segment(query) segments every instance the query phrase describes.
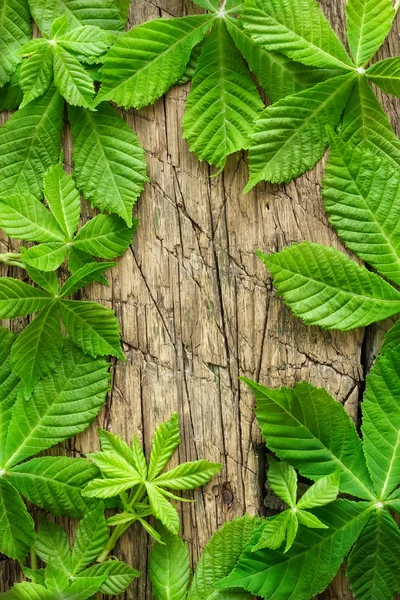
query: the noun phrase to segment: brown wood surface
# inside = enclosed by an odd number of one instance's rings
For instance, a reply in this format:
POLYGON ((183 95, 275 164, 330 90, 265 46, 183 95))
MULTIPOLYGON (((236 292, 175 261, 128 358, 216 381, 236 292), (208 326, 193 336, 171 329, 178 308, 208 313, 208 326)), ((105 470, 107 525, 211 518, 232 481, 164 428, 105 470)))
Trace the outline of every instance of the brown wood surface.
MULTIPOLYGON (((258 248, 270 253, 295 241, 310 240, 343 249, 324 214, 319 191, 324 164, 286 186, 260 185, 246 197, 241 194, 247 178, 246 158, 242 153, 230 159, 223 174, 211 180, 208 166, 189 153, 187 142, 181 139, 181 122, 189 86, 175 87, 152 107, 124 114, 146 149, 150 181, 136 208, 142 224, 132 246, 110 275, 111 287, 92 285, 83 296, 113 307, 121 323, 126 364, 112 362, 113 388, 97 424, 129 440, 134 432, 143 439, 147 453, 155 427, 175 410, 181 415, 182 445, 173 462, 203 458, 224 463, 221 475, 192 496, 197 502, 180 507, 183 535, 189 543, 194 565, 209 538, 225 521, 244 514, 265 514, 265 453, 254 417, 252 396, 237 379, 243 374, 272 386, 290 385, 302 379, 327 388, 357 421, 360 392, 365 373, 378 348, 386 324, 363 331, 331 333, 306 327, 296 320, 273 293, 264 267, 254 254, 258 248)), ((134 527, 121 541, 117 554, 143 573, 124 596, 126 600, 150 600, 152 596, 146 573, 148 558, 148 537, 134 527)), ((191 0, 135 0, 130 10, 130 25, 161 16, 180 16, 194 11, 191 0)), ((98 448, 95 426, 61 449, 77 455, 98 448)), ((343 0, 324 0, 322 4, 342 40, 344 31, 343 0)), ((352 597, 342 573, 319 599, 348 600, 352 597)), ((0 591, 8 589, 19 573, 15 563, 3 558, 0 563, 0 591)), ((385 45, 381 57, 399 55, 399 37, 396 28, 385 45)), ((399 121, 400 112, 397 100, 382 98, 395 126, 399 121)), ((71 170, 70 138, 65 130, 65 167, 71 170)), ((0 237, 0 252, 17 246, 0 237)), ((23 319, 12 321, 13 330, 23 327, 23 319)), ((8 269, 8 275, 21 276, 15 269, 8 269)))

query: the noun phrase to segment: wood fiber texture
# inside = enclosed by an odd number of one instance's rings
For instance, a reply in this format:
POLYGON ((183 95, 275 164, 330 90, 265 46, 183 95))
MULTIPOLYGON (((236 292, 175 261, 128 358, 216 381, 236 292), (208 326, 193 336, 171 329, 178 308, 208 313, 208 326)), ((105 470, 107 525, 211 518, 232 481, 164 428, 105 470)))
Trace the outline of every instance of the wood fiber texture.
MULTIPOLYGON (((255 255, 257 248, 271 253, 295 241, 308 240, 344 249, 327 222, 320 195, 323 164, 286 186, 258 185, 247 197, 242 195, 248 171, 243 153, 229 159, 223 174, 210 179, 211 169, 190 153, 180 131, 189 85, 174 88, 147 110, 122 112, 128 123, 135 130, 146 150, 150 182, 134 209, 142 224, 131 248, 111 272, 109 288, 94 283, 80 297, 95 300, 114 309, 120 321, 127 364, 112 361, 113 387, 97 423, 128 440, 137 432, 148 453, 154 428, 175 410, 181 415, 182 444, 173 462, 203 458, 223 463, 223 470, 208 486, 190 496, 197 502, 180 506, 183 536, 189 544, 194 566, 209 537, 226 521, 247 512, 265 514, 276 506, 265 489, 265 453, 254 417, 252 396, 238 379, 241 374, 272 386, 291 385, 302 379, 327 388, 356 421, 364 377, 389 323, 349 333, 327 332, 304 326, 274 295, 265 268, 255 255)), ((142 531, 133 527, 121 540, 117 555, 143 573, 122 597, 126 600, 149 600, 153 597, 147 575, 149 539, 142 531)), ((131 4, 129 26, 159 17, 180 16, 198 10, 189 0, 136 0, 131 4)), ((96 426, 54 451, 78 456, 98 448, 96 426)), ((323 8, 342 40, 344 35, 343 0, 322 0, 323 8)), ((317 597, 322 600, 349 600, 353 597, 341 571, 327 591, 317 597)), ((8 589, 20 574, 16 563, 0 556, 0 591, 8 589)), ((380 54, 380 58, 400 54, 399 33, 393 31, 380 54)), ((400 121, 399 101, 380 95, 395 127, 400 121)), ((72 169, 70 136, 67 128, 64 134, 65 168, 72 169)), ((0 233, 0 252, 18 247, 0 233)), ((25 325, 24 318, 2 323, 18 331, 25 325)), ((16 268, 2 269, 0 275, 23 276, 16 268)), ((86 202, 84 210, 87 216, 92 214, 86 202)), ((4 113, 0 118, 4 123, 10 114, 4 113)), ((77 524, 69 523, 72 532, 77 524)))

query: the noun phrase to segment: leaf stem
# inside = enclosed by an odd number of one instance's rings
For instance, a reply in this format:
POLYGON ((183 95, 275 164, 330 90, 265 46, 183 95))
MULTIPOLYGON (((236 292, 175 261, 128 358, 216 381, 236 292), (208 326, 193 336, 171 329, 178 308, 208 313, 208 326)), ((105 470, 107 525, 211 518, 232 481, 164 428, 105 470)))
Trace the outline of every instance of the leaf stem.
POLYGON ((21 268, 25 268, 22 262, 20 262, 21 254, 17 253, 7 252, 8 253, 4 253, 0 254, 0 264, 4 264, 8 266, 16 266, 21 268))

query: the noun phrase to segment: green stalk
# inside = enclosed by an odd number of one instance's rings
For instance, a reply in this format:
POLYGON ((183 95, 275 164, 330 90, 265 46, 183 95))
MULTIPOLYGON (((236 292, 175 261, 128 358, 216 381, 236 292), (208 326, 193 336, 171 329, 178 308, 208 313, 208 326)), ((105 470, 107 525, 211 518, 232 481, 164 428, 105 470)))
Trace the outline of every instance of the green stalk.
POLYGON ((21 268, 25 268, 22 262, 20 262, 21 254, 17 253, 7 252, 9 253, 4 253, 0 254, 0 264, 4 264, 8 266, 16 266, 21 268))

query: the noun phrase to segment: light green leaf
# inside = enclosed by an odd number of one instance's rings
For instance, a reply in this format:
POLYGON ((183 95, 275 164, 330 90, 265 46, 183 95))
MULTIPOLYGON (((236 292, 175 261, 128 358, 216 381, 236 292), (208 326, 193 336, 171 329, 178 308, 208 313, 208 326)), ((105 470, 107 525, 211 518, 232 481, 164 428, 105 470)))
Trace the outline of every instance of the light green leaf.
POLYGON ((68 536, 64 529, 58 525, 51 523, 44 518, 42 518, 35 542, 34 548, 41 560, 46 563, 52 562, 59 566, 63 566, 64 570, 69 574, 71 567, 70 546, 68 536))
POLYGON ((10 358, 12 347, 17 337, 15 334, 0 326, 0 466, 3 466, 3 455, 9 426, 12 414, 12 409, 17 397, 20 387, 20 380, 12 371, 10 358))
POLYGON ((102 450, 105 452, 115 452, 125 459, 131 466, 138 470, 137 464, 131 448, 130 449, 129 445, 118 436, 110 432, 98 428, 98 433, 102 450))
POLYGON ((54 44, 53 48, 54 66, 54 81, 57 88, 70 105, 90 108, 93 102, 94 88, 92 79, 81 65, 76 57, 59 46, 54 44))
POLYGON ((41 201, 37 200, 34 196, 20 195, 2 197, 0 201, 0 226, 9 237, 32 242, 63 242, 64 238, 63 233, 54 218, 41 201))
POLYGON ((52 86, 43 96, 34 100, 27 106, 14 113, 11 117, 0 129, 0 196, 15 194, 33 195, 40 200, 42 196, 44 172, 51 166, 58 162, 61 149, 61 135, 63 120, 63 101, 59 92, 52 86))
POLYGON ((204 37, 199 43, 194 46, 191 52, 190 58, 187 64, 184 72, 175 85, 183 85, 187 83, 192 80, 197 67, 200 56, 203 48, 206 41, 206 37, 204 37))
POLYGON ((238 561, 253 532, 258 528, 262 521, 256 517, 245 516, 227 523, 213 535, 210 541, 205 548, 196 569, 187 600, 203 600, 207 598, 214 600, 251 600, 251 595, 239 589, 223 591, 216 590, 216 584, 230 573, 238 561))
POLYGON ((64 593, 68 590, 69 584, 69 580, 68 575, 63 568, 56 563, 54 563, 50 560, 45 571, 45 583, 47 588, 53 593, 55 598, 65 598, 64 593))
MULTIPOLYGON (((68 253, 68 267, 71 274, 75 275, 77 271, 78 271, 89 264, 92 264, 97 262, 92 256, 73 247, 70 247, 68 253)), ((99 282, 103 285, 109 286, 109 282, 106 277, 102 274, 98 274, 95 281, 99 282)))
POLYGON ((32 31, 30 14, 27 0, 0 0, 0 87, 2 87, 11 77, 20 61, 20 57, 19 52, 21 48, 28 40, 31 36, 32 31))
POLYGON ((346 4, 346 16, 347 34, 350 48, 354 61, 357 66, 365 65, 372 58, 383 43, 391 28, 395 13, 391 0, 349 0, 346 4))
MULTIPOLYGON (((78 225, 80 216, 80 195, 75 185, 73 177, 65 172, 60 163, 50 168, 45 174, 44 179, 44 193, 47 203, 59 226, 68 240, 71 240, 74 233, 78 225)), ((48 240, 34 240, 37 241, 50 241, 48 240)))
POLYGON ((190 57, 192 48, 202 39, 214 20, 213 15, 194 15, 186 17, 169 19, 156 19, 134 27, 128 32, 118 38, 107 54, 101 71, 102 75, 102 85, 96 101, 112 100, 120 106, 140 108, 152 103, 176 83, 183 74, 190 57))
POLYGON ((89 498, 111 498, 116 496, 129 489, 141 481, 139 478, 136 484, 132 477, 126 477, 128 478, 99 479, 95 479, 90 482, 83 491, 82 495, 89 498))
POLYGON ((361 441, 352 422, 341 404, 337 402, 323 389, 316 388, 305 382, 299 383, 293 388, 269 389, 248 379, 243 379, 254 393, 257 402, 256 413, 266 445, 282 459, 296 467, 302 475, 313 480, 317 480, 340 469, 340 488, 342 492, 370 500, 374 499, 372 486, 363 453, 361 441))
POLYGON ((98 215, 87 222, 78 233, 73 242, 73 247, 97 257, 110 259, 123 255, 131 243, 133 234, 138 229, 139 221, 135 219, 132 227, 128 227, 123 219, 115 215, 98 215))
POLYGON ((100 274, 116 265, 113 263, 99 263, 93 262, 84 266, 73 274, 64 284, 61 289, 59 294, 60 298, 74 294, 75 292, 84 287, 97 280, 100 274))
POLYGON ((365 77, 359 77, 356 82, 346 107, 341 128, 341 136, 344 141, 350 141, 353 145, 357 145, 363 142, 381 155, 386 157, 392 162, 394 167, 398 169, 400 162, 400 142, 393 130, 387 116, 365 77))
POLYGON ((100 470, 107 478, 126 478, 131 477, 134 481, 131 487, 136 484, 138 480, 141 481, 141 477, 137 470, 118 453, 110 451, 102 451, 104 452, 90 453, 86 455, 100 470))
POLYGON ((177 413, 174 413, 171 418, 158 426, 153 437, 151 451, 148 473, 148 480, 151 481, 162 471, 170 459, 175 450, 181 442, 179 424, 179 417, 177 413))
POLYGON ((354 147, 350 142, 346 144, 334 134, 330 132, 330 155, 326 166, 323 187, 324 206, 330 218, 330 222, 336 229, 340 237, 352 251, 365 261, 373 266, 383 275, 400 285, 400 179, 391 162, 368 150, 354 147))
POLYGON ((271 51, 281 53, 298 62, 319 67, 348 69, 352 67, 352 62, 343 46, 339 41, 325 17, 318 3, 313 0, 297 0, 293 2, 289 0, 245 0, 242 18, 245 27, 257 43, 271 51))
POLYGON ((311 486, 305 492, 297 504, 297 509, 308 509, 328 504, 334 501, 339 493, 340 476, 338 470, 318 480, 311 486))
POLYGON ((56 515, 63 515, 76 518, 81 516, 94 504, 82 497, 81 493, 86 484, 99 474, 98 469, 85 460, 65 457, 44 457, 35 458, 14 467, 7 473, 7 478, 22 495, 34 504, 51 512, 56 515))
POLYGON ((72 437, 87 428, 97 415, 104 402, 109 385, 108 363, 103 359, 95 359, 84 354, 69 341, 65 339, 63 351, 63 358, 55 372, 48 377, 38 382, 29 401, 19 396, 13 408, 13 414, 9 429, 4 459, 4 467, 8 469, 25 459, 65 439, 72 437))
POLYGON ((180 537, 170 533, 168 530, 162 527, 160 531, 161 535, 162 543, 154 543, 150 556, 149 574, 152 585, 152 591, 156 600, 185 600, 190 578, 190 555, 186 544, 180 537))
POLYGON ((364 452, 377 496, 380 500, 384 500, 399 484, 400 470, 400 377, 398 368, 400 353, 400 348, 393 348, 385 352, 384 356, 379 356, 373 368, 367 378, 367 384, 362 407, 363 417, 362 432, 364 443, 364 452))
POLYGON ((309 528, 317 528, 325 529, 329 527, 323 523, 313 514, 304 510, 297 510, 296 514, 299 524, 309 528))
POLYGON ((132 442, 132 454, 134 458, 134 462, 138 471, 140 475, 143 479, 147 479, 147 463, 145 455, 136 435, 134 435, 132 442))
POLYGON ((35 537, 34 527, 34 523, 16 489, 7 481, 3 478, 0 478, 0 551, 10 557, 18 560, 22 562, 32 545, 35 537))
POLYGON ((374 599, 385 600, 391 600, 400 590, 400 564, 398 559, 400 548, 400 533, 397 525, 385 510, 377 510, 373 514, 355 544, 349 558, 347 573, 351 587, 358 600, 370 600, 374 599))
POLYGON ((22 332, 18 337, 12 349, 11 358, 11 362, 14 373, 22 379, 25 398, 29 399, 33 389, 39 379, 52 373, 57 367, 62 357, 63 338, 56 304, 52 303, 39 313, 36 317, 22 332))
POLYGON ((265 524, 261 530, 261 535, 256 545, 252 548, 252 552, 256 552, 258 550, 263 548, 278 549, 280 548, 284 541, 286 536, 287 527, 291 514, 290 510, 286 510, 275 516, 271 517, 266 520, 265 524))
POLYGON ((119 323, 112 310, 94 302, 78 301, 71 301, 63 300, 59 305, 60 314, 66 330, 68 334, 77 346, 81 348, 84 352, 94 357, 98 356, 109 355, 115 356, 124 362, 125 358, 120 343, 120 332, 119 323))
POLYGON ((271 456, 268 459, 269 464, 268 475, 268 482, 271 488, 290 508, 294 508, 296 504, 297 494, 297 475, 295 469, 287 463, 275 461, 271 456))
POLYGON ((38 270, 47 272, 56 270, 63 262, 67 256, 68 246, 64 243, 59 243, 45 243, 29 248, 30 249, 21 248, 21 254, 23 263, 32 267, 38 270))
POLYGON ((26 270, 31 280, 41 287, 53 296, 56 295, 59 289, 59 285, 57 276, 55 272, 49 272, 39 271, 28 265, 25 265, 26 270))
POLYGON ((0 112, 17 109, 20 105, 23 99, 23 93, 20 87, 19 82, 19 76, 20 70, 19 67, 11 77, 9 82, 3 86, 1 90, 0 99, 0 112))
POLYGON ((136 136, 124 120, 107 104, 98 105, 96 112, 91 112, 81 108, 70 108, 69 113, 74 144, 73 158, 77 184, 85 197, 101 210, 116 213, 127 222, 128 227, 132 227, 132 208, 147 181, 145 155, 136 136))
POLYGON ((41 585, 25 582, 15 584, 11 590, 0 595, 1 600, 54 600, 54 594, 41 585))
POLYGON ((50 36, 52 23, 59 17, 65 15, 67 20, 67 25, 69 30, 85 25, 97 26, 106 31, 113 32, 119 31, 123 29, 124 23, 117 8, 111 0, 29 0, 30 9, 34 20, 43 34, 50 36))
POLYGON ((212 12, 216 12, 218 10, 219 6, 219 0, 193 0, 195 4, 196 4, 201 7, 212 12))
POLYGON ((19 80, 20 86, 24 93, 24 98, 20 108, 22 108, 38 97, 42 96, 49 88, 53 79, 53 54, 51 46, 43 39, 43 45, 29 58, 23 61, 20 71, 20 76, 19 80))
POLYGON ((400 312, 400 293, 388 283, 377 275, 360 266, 344 254, 335 249, 318 244, 304 242, 300 244, 294 244, 282 251, 272 255, 260 255, 273 277, 275 287, 296 316, 301 317, 306 324, 319 325, 328 329, 338 329, 346 331, 358 327, 362 327, 400 312))
POLYGON ((114 36, 95 26, 81 26, 65 32, 61 32, 55 36, 58 45, 75 55, 78 60, 89 64, 102 62, 103 58, 102 56, 112 44, 114 40, 114 36))
POLYGON ((153 483, 146 482, 146 489, 149 501, 150 507, 154 516, 170 531, 175 534, 178 534, 180 527, 179 515, 176 509, 160 492, 153 483))
POLYGON ((345 500, 338 500, 332 505, 316 509, 317 516, 329 525, 329 529, 312 529, 300 528, 299 533, 291 549, 286 554, 268 549, 251 552, 252 548, 258 541, 261 532, 256 532, 230 575, 216 585, 218 589, 225 589, 229 587, 241 587, 255 595, 272 600, 287 600, 292 597, 298 600, 308 600, 325 589, 333 578, 346 555, 362 531, 370 515, 369 504, 352 502, 345 500))
POLYGON ((312 88, 282 99, 265 109, 256 122, 249 146, 250 178, 245 190, 246 193, 259 182, 265 180, 275 183, 287 182, 312 168, 322 157, 328 144, 328 137, 325 129, 327 125, 335 127, 338 122, 350 94, 354 81, 353 74, 346 74, 318 84, 312 88))
POLYGON ((9 319, 18 316, 25 316, 40 310, 46 307, 53 302, 53 298, 46 292, 31 286, 19 280, 5 277, 0 277, 0 318, 5 318, 9 319))
POLYGON ((187 99, 183 125, 183 137, 188 139, 190 148, 199 158, 220 167, 224 166, 227 156, 243 148, 247 148, 255 120, 263 108, 263 104, 257 90, 254 82, 227 30, 223 20, 219 19, 205 43, 193 78, 191 90, 187 99))
POLYGON ((71 585, 66 596, 64 596, 64 600, 90 600, 99 590, 102 584, 103 580, 103 576, 98 577, 84 577, 76 579, 71 585))
POLYGON ((77 574, 77 577, 97 577, 106 576, 99 590, 101 593, 109 595, 117 595, 122 593, 128 586, 134 578, 139 577, 139 572, 122 562, 113 557, 113 560, 107 561, 100 564, 96 564, 83 571, 81 574, 77 574))
POLYGON ((212 463, 205 460, 199 460, 199 461, 183 463, 179 465, 175 468, 160 475, 155 479, 153 479, 153 483, 158 486, 167 487, 174 490, 194 489, 203 485, 209 481, 222 468, 222 464, 212 463))
POLYGON ((284 553, 288 552, 292 546, 296 538, 299 524, 296 513, 289 511, 289 517, 286 530, 286 543, 284 553))
POLYGON ((80 522, 77 531, 71 557, 71 567, 73 576, 80 572, 86 567, 93 562, 102 551, 109 537, 109 531, 104 516, 104 507, 103 503, 99 503, 97 507, 86 514, 80 522))
POLYGON ((367 70, 366 75, 370 81, 389 94, 399 97, 400 95, 400 60, 399 56, 394 58, 389 58, 378 62, 374 64, 367 70))

